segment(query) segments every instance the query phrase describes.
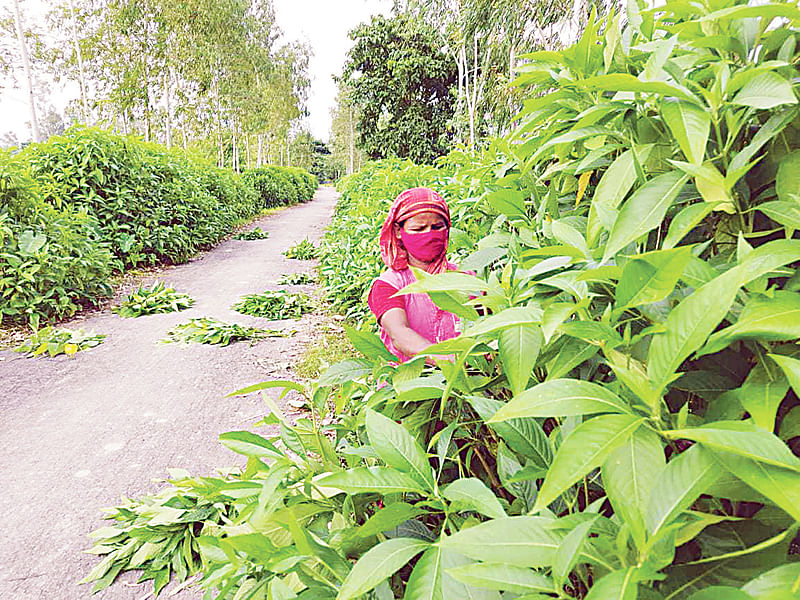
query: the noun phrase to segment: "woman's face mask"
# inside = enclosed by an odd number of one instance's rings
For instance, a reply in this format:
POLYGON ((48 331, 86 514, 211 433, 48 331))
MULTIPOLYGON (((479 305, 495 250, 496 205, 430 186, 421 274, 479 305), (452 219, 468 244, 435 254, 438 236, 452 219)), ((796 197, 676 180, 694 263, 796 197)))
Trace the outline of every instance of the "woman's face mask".
POLYGON ((408 253, 418 260, 425 262, 432 262, 441 256, 446 250, 449 239, 449 231, 447 228, 416 233, 408 232, 402 227, 400 231, 401 240, 408 253))

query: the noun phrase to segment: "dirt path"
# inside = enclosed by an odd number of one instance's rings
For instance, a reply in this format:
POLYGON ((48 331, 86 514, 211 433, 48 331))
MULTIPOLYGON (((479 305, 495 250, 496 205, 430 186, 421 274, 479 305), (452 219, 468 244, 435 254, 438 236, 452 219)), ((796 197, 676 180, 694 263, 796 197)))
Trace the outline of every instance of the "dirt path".
MULTIPOLYGON (((167 467, 184 467, 197 474, 214 474, 214 469, 243 462, 217 442, 218 433, 247 427, 265 411, 258 397, 224 398, 227 393, 257 382, 287 376, 286 366, 312 335, 309 315, 300 322, 298 335, 291 338, 272 338, 256 344, 238 343, 225 348, 196 344, 157 344, 169 328, 192 317, 209 316, 245 325, 276 326, 261 319, 240 315, 228 308, 243 294, 278 288, 277 280, 284 273, 310 270, 311 263, 283 258, 282 252, 301 238, 318 239, 330 218, 337 194, 330 188, 320 188, 313 201, 269 216, 255 223, 271 233, 269 239, 256 241, 228 241, 188 263, 165 270, 159 278, 196 299, 193 308, 179 313, 124 319, 104 310, 70 326, 108 334, 104 344, 73 357, 28 359, 5 350, 0 356, 0 597, 16 600, 54 600, 89 598, 91 587, 75 585, 98 560, 80 551, 88 547, 86 533, 102 525, 100 507, 114 505, 120 498, 155 491, 160 486, 152 479, 165 477, 167 467)), ((151 587, 132 586, 133 577, 127 577, 96 597, 112 599, 141 599, 151 587)), ((199 592, 182 592, 173 598, 200 598, 199 592)))

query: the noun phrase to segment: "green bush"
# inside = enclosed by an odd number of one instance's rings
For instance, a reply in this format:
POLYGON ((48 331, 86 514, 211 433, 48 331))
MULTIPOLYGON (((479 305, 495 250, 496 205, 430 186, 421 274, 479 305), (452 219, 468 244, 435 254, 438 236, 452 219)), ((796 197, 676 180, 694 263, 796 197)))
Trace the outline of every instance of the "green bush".
POLYGON ((317 187, 316 178, 303 169, 271 165, 246 170, 242 176, 243 180, 254 189, 259 196, 262 208, 269 208, 294 204, 298 202, 304 202, 311 199, 317 187))
POLYGON ((58 319, 70 316, 83 306, 95 304, 100 299, 111 295, 111 289, 107 282, 111 271, 113 257, 106 242, 102 241, 102 235, 97 222, 86 210, 74 207, 55 208, 41 200, 35 183, 29 176, 27 165, 20 157, 1 152, 0 157, 0 321, 27 322, 36 328, 41 319, 58 319))

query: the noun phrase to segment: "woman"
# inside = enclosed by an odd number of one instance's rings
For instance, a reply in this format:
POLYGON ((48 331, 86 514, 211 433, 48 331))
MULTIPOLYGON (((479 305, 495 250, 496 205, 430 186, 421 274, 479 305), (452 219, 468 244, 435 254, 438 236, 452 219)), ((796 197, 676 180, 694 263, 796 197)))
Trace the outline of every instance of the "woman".
POLYGON ((448 206, 440 195, 428 188, 407 189, 396 198, 382 227, 380 237, 381 256, 388 269, 373 284, 367 301, 380 326, 380 336, 388 350, 405 362, 431 345, 457 336, 457 317, 435 305, 427 294, 411 294, 393 297, 396 292, 416 280, 410 266, 434 274, 457 269, 456 265, 446 260, 451 222, 448 206))

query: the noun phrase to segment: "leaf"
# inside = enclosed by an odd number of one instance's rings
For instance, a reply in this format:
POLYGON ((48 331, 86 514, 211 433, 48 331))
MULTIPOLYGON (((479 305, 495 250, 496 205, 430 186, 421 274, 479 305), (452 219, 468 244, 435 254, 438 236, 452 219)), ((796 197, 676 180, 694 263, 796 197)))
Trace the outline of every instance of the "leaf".
POLYGON ((750 371, 745 381, 740 388, 731 392, 731 399, 738 399, 741 405, 749 414, 755 425, 770 432, 774 429, 779 406, 790 387, 782 372, 775 370, 763 357, 758 357, 757 363, 750 371))
POLYGON ((649 180, 634 192, 622 207, 613 225, 604 253, 603 263, 607 261, 627 245, 661 224, 669 207, 678 195, 689 177, 678 171, 670 171, 649 180))
POLYGON ((753 600, 753 597, 738 588, 727 586, 710 586, 697 591, 690 596, 687 600, 719 600, 724 598, 726 600, 753 600))
POLYGON ((699 165, 703 162, 705 155, 705 150, 710 128, 711 119, 707 110, 691 102, 674 99, 666 99, 661 106, 661 115, 678 143, 681 150, 689 162, 699 165))
POLYGON ((425 275, 418 270, 415 270, 415 275, 418 274, 418 280, 406 286, 397 292, 394 296, 400 296, 415 293, 440 292, 463 292, 476 294, 490 289, 486 282, 474 276, 465 273, 451 272, 447 272, 435 275, 425 275))
POLYGON ((466 337, 477 337, 510 327, 525 325, 534 325, 540 323, 542 318, 542 314, 541 310, 534 306, 528 307, 516 307, 508 308, 484 318, 479 321, 462 333, 466 337))
POLYGON ((791 84, 783 76, 771 71, 760 74, 750 80, 742 87, 731 101, 733 105, 748 106, 759 109, 767 109, 786 104, 797 104, 797 99, 792 90, 791 84))
POLYGON ((756 339, 762 341, 786 341, 800 338, 800 296, 795 292, 783 291, 779 290, 774 293, 773 297, 755 296, 746 304, 737 321, 732 325, 713 334, 703 348, 698 351, 698 355, 708 354, 720 351, 737 339, 756 339))
POLYGON ((371 332, 359 330, 345 324, 344 327, 348 338, 355 349, 360 352, 368 358, 373 358, 380 357, 385 360, 392 362, 399 362, 399 358, 390 353, 378 336, 371 332))
POLYGON ((732 215, 736 212, 730 192, 724 177, 711 161, 701 165, 697 165, 680 161, 670 160, 669 162, 694 178, 696 188, 705 202, 712 204, 714 210, 722 210, 732 215))
POLYGON ((473 510, 491 518, 504 518, 506 514, 493 492, 479 479, 472 477, 458 479, 443 489, 442 493, 445 498, 460 507, 465 507, 469 510, 473 510))
POLYGON ((519 191, 510 189, 500 189, 487 193, 486 199, 490 206, 499 213, 505 215, 511 220, 520 220, 527 223, 529 221, 525 204, 523 193, 519 191))
POLYGON ((651 93, 664 96, 673 96, 698 103, 698 99, 685 88, 664 82, 656 81, 641 81, 631 74, 615 73, 613 74, 592 76, 574 83, 584 89, 606 92, 610 91, 625 92, 651 93))
POLYGON ((742 586, 742 591, 747 593, 754 600, 796 600, 800 595, 800 563, 795 562, 776 567, 760 575, 742 586))
POLYGON ((451 598, 469 600, 501 600, 501 596, 499 592, 472 586, 459 581, 454 578, 449 574, 449 570, 469 564, 470 560, 468 558, 441 547, 442 552, 441 557, 441 563, 444 569, 444 573, 442 579, 442 585, 443 599, 448 600, 451 598))
POLYGON ((422 492, 423 487, 414 479, 404 473, 389 467, 373 466, 375 467, 361 467, 333 473, 322 477, 316 481, 318 485, 338 489, 350 494, 368 493, 372 492, 385 494, 408 492, 422 492))
POLYGON ((344 360, 332 365, 321 374, 317 382, 321 385, 341 385, 350 381, 356 380, 371 372, 372 368, 371 362, 367 359, 344 360))
POLYGON ((429 543, 409 538, 395 538, 383 542, 372 548, 358 560, 344 581, 337 596, 337 600, 349 600, 357 597, 372 589, 403 566, 412 558, 429 547, 429 543))
POLYGON ((491 430, 498 434, 512 450, 525 457, 537 467, 547 469, 552 461, 552 448, 548 439, 540 424, 532 418, 516 419, 510 419, 502 422, 492 423, 488 422, 493 415, 506 403, 500 401, 482 397, 473 396, 468 398, 470 403, 481 418, 491 430))
POLYGON ((442 549, 437 546, 425 551, 416 564, 410 575, 403 598, 405 600, 443 600, 442 585, 443 568, 442 561, 442 549))
POLYGON ((472 527, 466 528, 449 537, 443 539, 440 543, 442 547, 477 560, 488 562, 502 563, 520 567, 546 567, 551 565, 554 554, 560 542, 560 536, 548 528, 553 520, 541 517, 518 516, 492 520, 472 527))
POLYGON ((800 479, 796 471, 776 466, 738 454, 723 452, 714 452, 719 467, 723 467, 750 487, 760 493, 796 520, 800 522, 800 479))
POLYGON ((728 167, 726 175, 726 184, 730 188, 743 176, 745 175, 751 166, 749 163, 762 147, 781 132, 794 118, 796 114, 796 110, 792 108, 774 112, 759 129, 748 144, 741 151, 734 155, 728 167))
POLYGON ((691 257, 691 247, 681 247, 676 249, 657 251, 639 255, 626 263, 616 290, 616 308, 620 309, 659 301, 665 298, 673 291, 685 269, 691 257))
POLYGON ((365 538, 373 536, 395 528, 402 523, 425 513, 425 510, 403 502, 395 502, 384 507, 376 511, 364 524, 360 526, 356 532, 357 537, 365 538))
POLYGON ((598 516, 596 515, 581 523, 580 523, 565 536, 556 552, 553 563, 552 571, 554 576, 561 586, 578 561, 590 530, 598 516))
POLYGON ((797 396, 800 397, 800 360, 787 356, 775 354, 767 354, 771 359, 775 361, 784 373, 790 385, 797 396))
POLYGON ((47 237, 41 233, 35 233, 31 230, 25 230, 20 235, 17 244, 18 249, 20 254, 24 256, 31 256, 36 254, 47 242, 47 237))
POLYGON ((666 465, 663 448, 659 436, 651 430, 644 428, 639 428, 620 446, 615 449, 604 462, 602 468, 602 479, 607 494, 615 513, 620 519, 622 523, 628 526, 638 549, 644 550, 646 538, 646 516, 652 491, 657 484, 666 465))
POLYGON ((779 200, 766 202, 758 205, 756 209, 760 211, 779 224, 791 229, 800 229, 800 198, 800 187, 795 195, 799 199, 792 201, 783 201, 779 200))
POLYGON ((636 571, 636 567, 630 567, 626 569, 614 571, 600 578, 591 588, 585 600, 636 600, 638 596, 638 584, 635 578, 636 571))
POLYGON ((539 592, 555 593, 553 582, 550 578, 526 568, 500 563, 472 563, 449 569, 447 573, 459 581, 477 587, 485 588, 519 594, 525 594, 539 592))
POLYGON ((682 209, 671 221, 666 235, 662 243, 662 248, 666 250, 674 247, 714 209, 714 205, 707 202, 699 202, 688 206, 682 209))
POLYGON ((261 457, 267 457, 286 460, 286 456, 282 453, 270 442, 264 438, 256 434, 246 431, 233 431, 220 434, 219 439, 223 445, 233 451, 246 456, 261 457))
MULTIPOLYGON (((775 185, 775 191, 780 201, 791 202, 796 206, 800 203, 800 150, 794 150, 781 158, 776 176, 775 185)), ((764 206, 760 204, 759 209, 764 206)))
POLYGON ((630 409, 626 403, 614 393, 599 385, 591 382, 573 379, 553 379, 537 385, 514 397, 487 422, 494 423, 516 418, 531 417, 559 417, 603 413, 630 413, 630 409))
POLYGON ((544 341, 540 325, 523 325, 511 327, 501 330, 499 338, 499 353, 503 368, 513 394, 519 394, 526 388, 537 359, 543 345, 544 341))
POLYGON ((644 419, 628 414, 613 414, 594 417, 576 427, 561 444, 539 492, 534 511, 545 508, 574 483, 593 469, 601 465, 612 451, 620 445, 642 425, 644 419))
POLYGON ((619 155, 606 170, 598 183, 593 196, 588 218, 587 231, 587 241, 589 245, 593 246, 603 228, 607 230, 611 229, 617 216, 617 209, 634 184, 637 178, 636 161, 642 163, 646 162, 654 146, 650 144, 628 150, 619 155), (637 154, 634 161, 634 150, 637 154))
POLYGON ((295 382, 288 380, 273 380, 252 385, 227 394, 226 397, 229 397, 248 394, 257 391, 274 388, 280 388, 293 390, 305 395, 305 388, 301 385, 295 382))
POLYGON ((429 463, 425 452, 420 445, 411 435, 406 428, 372 409, 366 408, 366 427, 371 445, 383 461, 388 465, 408 474, 422 485, 424 489, 433 490, 434 486, 433 471, 429 463))

